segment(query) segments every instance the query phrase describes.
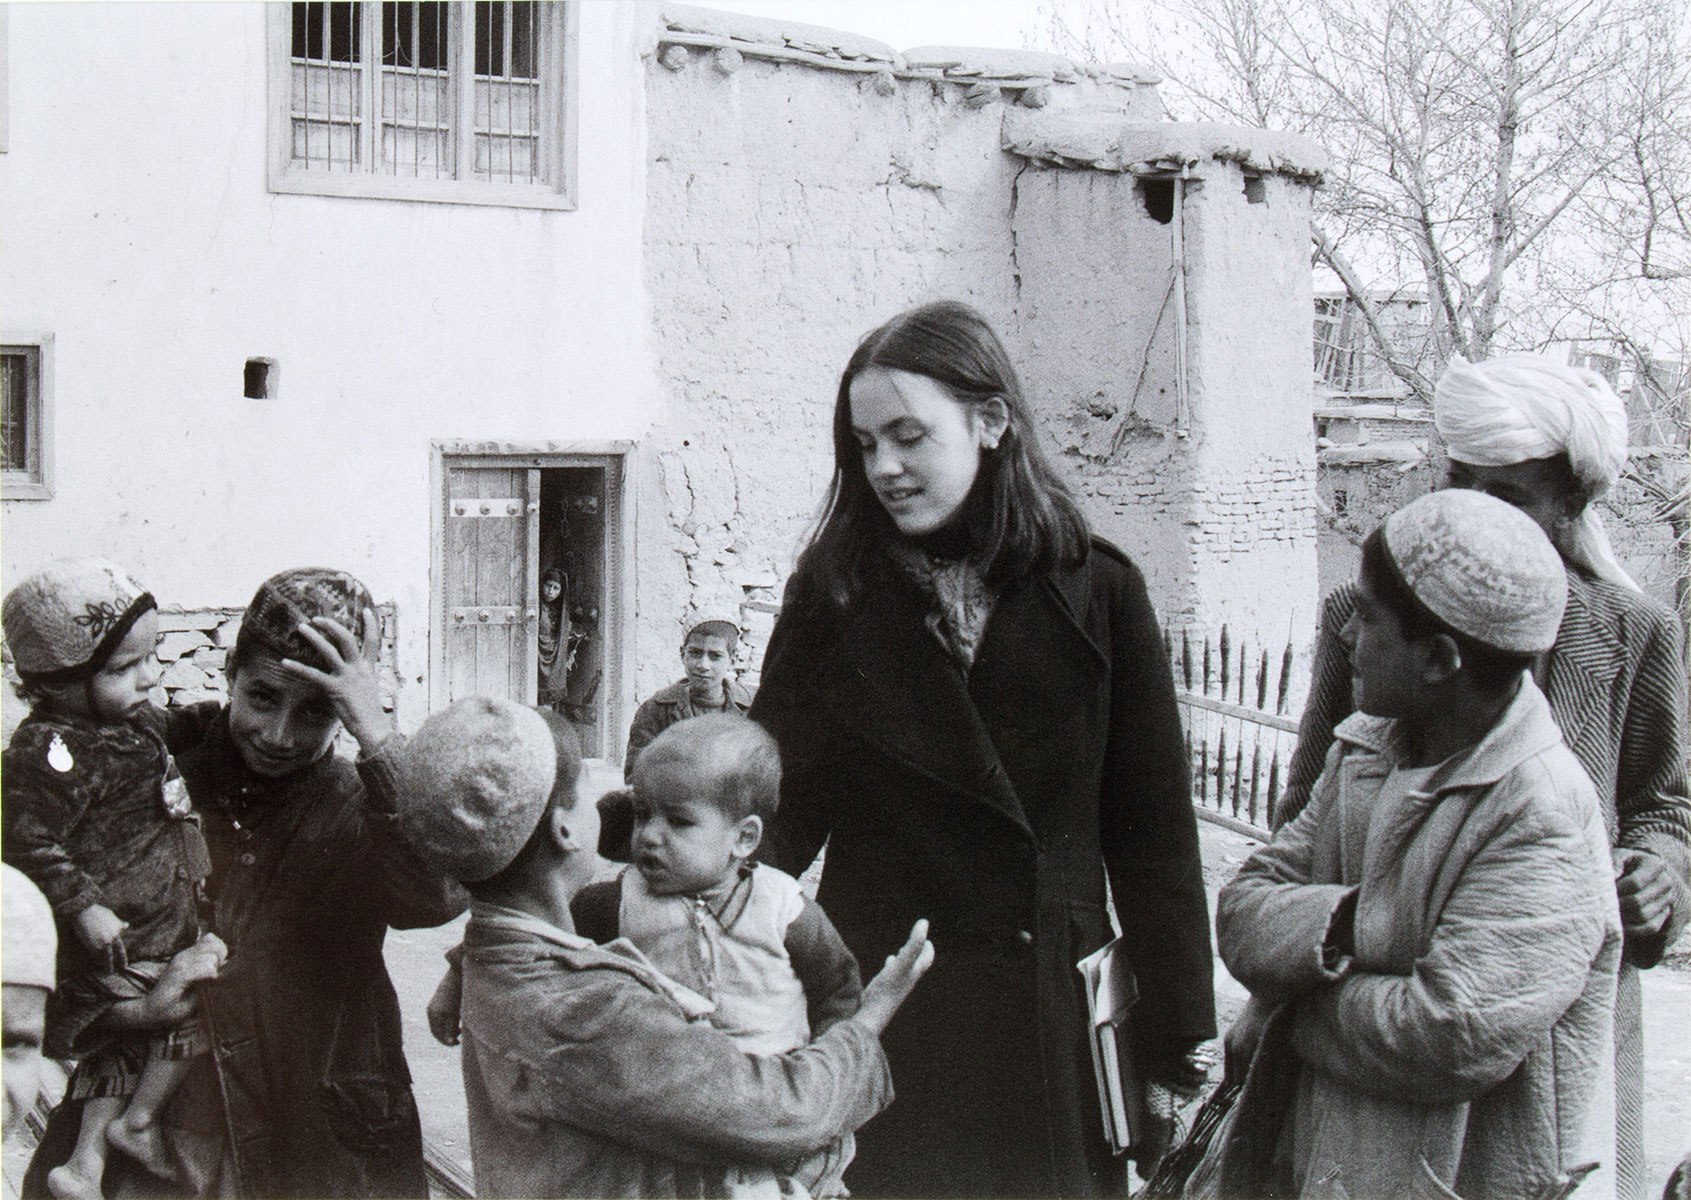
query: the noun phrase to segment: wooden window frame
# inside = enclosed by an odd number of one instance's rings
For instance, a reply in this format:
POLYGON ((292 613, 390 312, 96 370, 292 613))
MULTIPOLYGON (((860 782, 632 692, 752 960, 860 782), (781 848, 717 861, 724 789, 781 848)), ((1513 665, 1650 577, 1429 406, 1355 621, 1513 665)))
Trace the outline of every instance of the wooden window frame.
POLYGON ((32 470, 4 470, 0 488, 0 498, 7 500, 48 500, 54 496, 54 336, 48 333, 0 331, 0 341, 6 350, 22 349, 33 350, 36 365, 32 405, 26 405, 27 435, 34 444, 36 461, 32 470))
MULTIPOLYGON (((568 442, 506 442, 435 440, 430 443, 431 531, 428 706, 431 712, 447 704, 447 614, 446 609, 448 493, 448 471, 453 468, 529 469, 596 468, 606 471, 605 553, 606 557, 606 602, 601 617, 608 644, 616 650, 606 656, 606 678, 601 689, 605 736, 605 754, 590 757, 590 761, 620 763, 623 745, 617 731, 625 732, 632 715, 632 648, 634 515, 632 506, 635 442, 627 440, 568 442)), ((530 533, 531 567, 538 567, 538 524, 530 533)), ((531 591, 538 592, 538 569, 529 571, 531 591)), ((536 593, 527 602, 538 605, 536 593)))
MULTIPOLYGON (((384 174, 369 158, 359 170, 333 170, 299 167, 292 160, 292 4, 267 4, 268 110, 268 187, 272 193, 562 210, 576 209, 576 185, 578 86, 578 0, 546 0, 538 5, 544 24, 537 52, 542 101, 540 148, 542 183, 457 179, 424 179, 384 174)), ((473 0, 452 0, 452 71, 455 84, 463 90, 473 89, 475 42, 462 32, 473 27, 473 0)), ((365 121, 377 120, 373 93, 380 63, 380 40, 364 37, 365 121)), ((366 31, 380 26, 379 0, 364 0, 357 13, 366 31)))

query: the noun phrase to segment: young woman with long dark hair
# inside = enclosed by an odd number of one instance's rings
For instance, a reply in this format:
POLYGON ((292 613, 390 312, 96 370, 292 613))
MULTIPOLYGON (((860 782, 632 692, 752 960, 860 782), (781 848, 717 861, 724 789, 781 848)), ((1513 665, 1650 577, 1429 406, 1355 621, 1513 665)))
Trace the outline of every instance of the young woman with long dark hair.
POLYGON ((863 1131, 847 1184, 858 1197, 1121 1195, 1123 1163, 1108 1151, 1090 1059, 1078 960, 1109 940, 1108 885, 1140 986, 1134 1024, 1139 1061, 1150 1080, 1191 1085, 1190 1049, 1214 1033, 1210 938, 1183 738, 1161 634, 1140 573, 1118 549, 1091 535, 1077 505, 1046 461, 1016 374, 994 330, 969 306, 942 301, 905 312, 866 337, 848 363, 839 386, 834 422, 835 471, 822 516, 788 586, 751 715, 774 732, 786 764, 782 798, 762 858, 787 871, 802 871, 827 843, 819 899, 862 964, 879 964, 918 917, 930 917, 936 966, 885 1041, 898 1099, 863 1131))

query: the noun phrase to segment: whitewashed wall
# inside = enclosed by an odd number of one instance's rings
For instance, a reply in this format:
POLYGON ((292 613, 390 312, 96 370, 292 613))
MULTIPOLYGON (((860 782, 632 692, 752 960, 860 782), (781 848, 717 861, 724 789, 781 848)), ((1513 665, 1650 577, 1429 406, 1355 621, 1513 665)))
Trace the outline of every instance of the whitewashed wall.
POLYGON ((292 565, 329 564, 353 570, 400 613, 401 718, 416 720, 426 702, 430 513, 430 439, 596 439, 641 436, 658 411, 639 268, 645 175, 642 57, 656 9, 644 4, 583 4, 580 20, 578 211, 563 212, 270 194, 266 188, 266 6, 261 4, 47 4, 12 7, 9 30, 10 147, 0 158, 0 325, 56 335, 56 495, 49 501, 7 501, 0 563, 8 580, 55 555, 102 553, 123 561, 165 602, 201 607, 243 604, 266 574, 292 565), (257 355, 280 361, 278 397, 242 399, 242 364, 257 355))

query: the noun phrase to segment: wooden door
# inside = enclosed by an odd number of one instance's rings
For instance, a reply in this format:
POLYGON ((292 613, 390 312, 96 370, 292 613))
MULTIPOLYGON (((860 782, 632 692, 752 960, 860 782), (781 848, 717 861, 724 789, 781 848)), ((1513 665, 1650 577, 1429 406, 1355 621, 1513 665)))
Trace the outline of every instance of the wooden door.
POLYGON ((535 627, 538 620, 538 582, 540 471, 522 466, 459 465, 447 461, 446 474, 443 612, 447 701, 477 694, 535 703, 537 671, 535 627))

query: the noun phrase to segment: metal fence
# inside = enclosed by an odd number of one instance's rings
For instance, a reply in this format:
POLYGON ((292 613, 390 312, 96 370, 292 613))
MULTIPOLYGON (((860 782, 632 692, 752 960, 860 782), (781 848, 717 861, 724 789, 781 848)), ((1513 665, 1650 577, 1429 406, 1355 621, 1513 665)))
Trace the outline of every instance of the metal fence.
POLYGON ((1270 816, 1296 743, 1298 721, 1286 713, 1296 657, 1290 639, 1278 654, 1234 636, 1225 624, 1216 636, 1184 629, 1177 635, 1165 630, 1165 642, 1173 668, 1193 780, 1193 802, 1201 817, 1257 837, 1267 838, 1270 816))

